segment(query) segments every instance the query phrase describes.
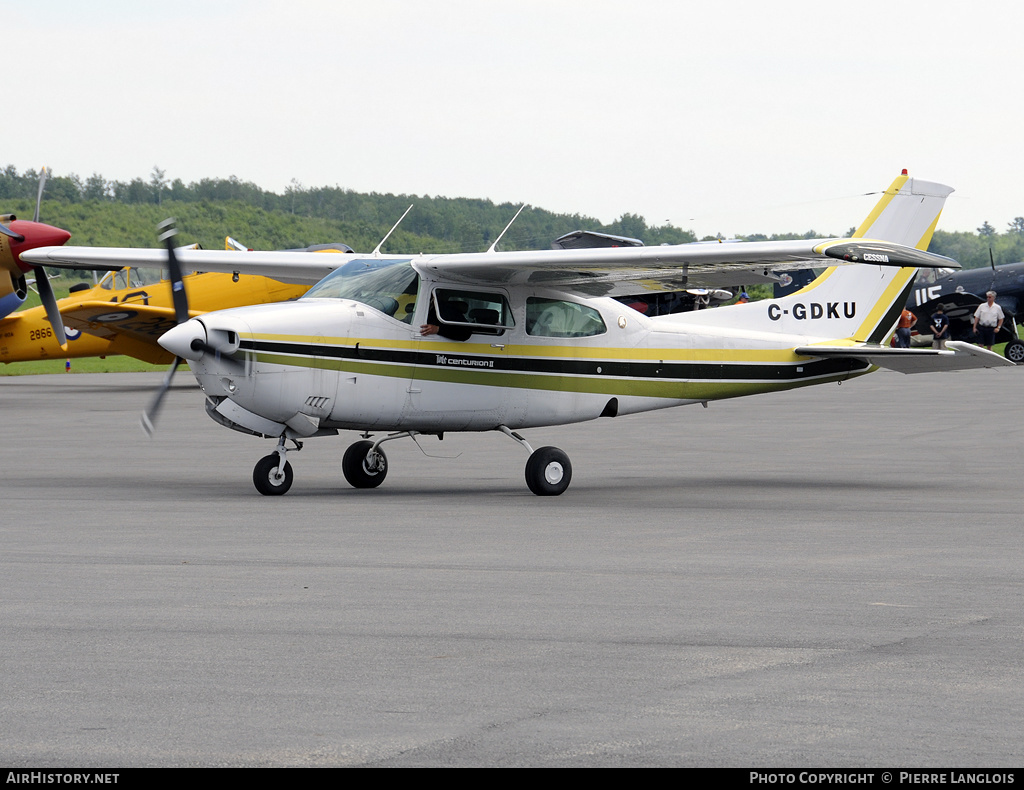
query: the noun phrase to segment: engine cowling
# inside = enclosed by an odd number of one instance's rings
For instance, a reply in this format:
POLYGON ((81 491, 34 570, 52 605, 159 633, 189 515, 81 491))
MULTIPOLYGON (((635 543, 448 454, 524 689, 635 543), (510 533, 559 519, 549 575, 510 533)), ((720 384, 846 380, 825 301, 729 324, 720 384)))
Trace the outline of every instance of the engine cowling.
POLYGON ((38 222, 18 220, 12 215, 5 215, 0 232, 0 317, 4 317, 21 307, 27 296, 27 286, 25 274, 33 270, 32 265, 22 261, 20 257, 21 253, 38 247, 63 245, 72 236, 68 231, 38 222))

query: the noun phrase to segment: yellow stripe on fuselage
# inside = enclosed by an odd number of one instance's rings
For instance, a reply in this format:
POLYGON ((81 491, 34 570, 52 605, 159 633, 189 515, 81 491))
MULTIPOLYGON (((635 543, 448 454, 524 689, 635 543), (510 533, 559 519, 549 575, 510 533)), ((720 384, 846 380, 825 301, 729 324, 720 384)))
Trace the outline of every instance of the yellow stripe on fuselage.
POLYGON ((332 346, 353 347, 357 344, 368 349, 382 349, 492 357, 590 359, 622 362, 637 361, 677 361, 737 363, 750 362, 789 362, 805 358, 795 355, 792 348, 766 349, 680 348, 585 347, 573 345, 507 344, 500 350, 487 343, 449 342, 387 339, 363 337, 322 337, 314 336, 243 333, 242 337, 255 342, 261 341, 332 346))

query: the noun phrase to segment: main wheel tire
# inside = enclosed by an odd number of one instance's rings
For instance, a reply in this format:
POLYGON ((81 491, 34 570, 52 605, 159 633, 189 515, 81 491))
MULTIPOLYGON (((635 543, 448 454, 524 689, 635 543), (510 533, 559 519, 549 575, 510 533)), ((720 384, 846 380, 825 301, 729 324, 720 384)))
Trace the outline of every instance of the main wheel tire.
POLYGON ((571 481, 572 469, 568 456, 558 448, 549 446, 540 448, 531 454, 526 466, 525 474, 527 485, 533 493, 539 496, 556 496, 562 494, 568 487, 571 481))
POLYGON ((1016 338, 1005 345, 1004 354, 1007 359, 1017 364, 1024 364, 1024 342, 1016 338))
POLYGON ((360 441, 351 445, 345 452, 342 462, 342 468, 345 479, 355 488, 374 488, 380 485, 385 479, 388 467, 386 457, 382 450, 378 449, 372 458, 369 454, 374 443, 370 441, 360 441))
POLYGON ((285 494, 291 487, 293 480, 293 472, 290 463, 286 461, 283 470, 283 476, 279 477, 277 473, 280 463, 280 459, 278 453, 273 453, 261 459, 256 465, 253 472, 253 481, 256 488, 261 494, 268 496, 277 496, 285 494))

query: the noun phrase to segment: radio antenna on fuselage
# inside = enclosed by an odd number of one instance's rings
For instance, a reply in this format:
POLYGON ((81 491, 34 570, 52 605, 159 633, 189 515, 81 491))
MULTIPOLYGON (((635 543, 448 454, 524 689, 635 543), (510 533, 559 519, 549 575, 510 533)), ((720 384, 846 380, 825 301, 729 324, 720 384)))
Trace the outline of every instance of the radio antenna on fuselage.
POLYGON ((407 215, 412 208, 414 204, 411 204, 395 224, 381 240, 372 253, 373 257, 379 255, 382 246, 407 215))
POLYGON ((505 228, 498 236, 490 246, 486 252, 491 253, 496 252, 496 246, 504 235, 515 221, 521 212, 526 208, 527 204, 523 204, 512 219, 505 228))

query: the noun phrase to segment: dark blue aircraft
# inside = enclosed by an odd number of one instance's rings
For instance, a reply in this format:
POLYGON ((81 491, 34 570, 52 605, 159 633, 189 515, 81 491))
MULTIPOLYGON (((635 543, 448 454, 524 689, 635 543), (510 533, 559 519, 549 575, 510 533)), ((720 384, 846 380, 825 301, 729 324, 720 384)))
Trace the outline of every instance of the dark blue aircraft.
POLYGON ((1024 297, 1024 262, 1015 263, 968 270, 934 269, 920 270, 906 306, 917 316, 916 329, 920 335, 930 335, 929 329, 931 318, 939 304, 950 319, 950 339, 978 343, 979 338, 972 330, 974 312, 978 306, 986 301, 986 291, 996 291, 996 301, 1003 309, 1005 316, 1003 326, 996 338, 996 343, 1008 343, 1003 354, 1014 363, 1024 363, 1024 343, 1018 338, 1016 317, 1024 297))

